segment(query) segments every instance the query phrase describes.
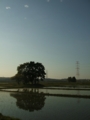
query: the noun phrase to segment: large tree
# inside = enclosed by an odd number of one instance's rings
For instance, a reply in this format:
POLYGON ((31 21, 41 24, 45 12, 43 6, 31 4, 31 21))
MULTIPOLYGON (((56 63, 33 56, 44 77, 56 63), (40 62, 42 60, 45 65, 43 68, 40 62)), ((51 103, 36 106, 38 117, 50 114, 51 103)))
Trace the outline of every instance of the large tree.
POLYGON ((35 84, 39 82, 39 80, 43 80, 45 77, 46 72, 45 74, 45 68, 42 64, 37 62, 38 63, 36 63, 32 61, 30 62, 24 63, 18 66, 17 69, 17 74, 13 77, 12 78, 17 80, 18 84, 20 82, 24 82, 22 83, 26 84, 30 82, 33 84, 35 84))

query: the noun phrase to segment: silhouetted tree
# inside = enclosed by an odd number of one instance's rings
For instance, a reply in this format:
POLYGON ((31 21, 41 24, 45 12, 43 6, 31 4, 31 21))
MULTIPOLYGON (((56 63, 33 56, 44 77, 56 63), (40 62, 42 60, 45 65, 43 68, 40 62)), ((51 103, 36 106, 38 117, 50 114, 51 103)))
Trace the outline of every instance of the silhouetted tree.
POLYGON ((23 93, 19 92, 21 93, 17 92, 19 93, 11 93, 10 95, 15 98, 17 99, 16 104, 19 108, 26 110, 29 110, 31 112, 35 110, 41 110, 44 106, 46 97, 45 99, 45 97, 44 93, 41 93, 37 92, 34 90, 29 91, 28 89, 24 89, 23 93))
POLYGON ((72 79, 73 82, 76 82, 76 78, 74 76, 72 79))
POLYGON ((68 80, 70 83, 72 78, 70 76, 69 78, 68 76, 68 80))
POLYGON ((71 82, 76 82, 76 78, 74 77, 68 77, 68 81, 71 82))
POLYGON ((19 85, 21 81, 22 82, 23 79, 25 79, 23 75, 19 74, 14 75, 16 76, 11 77, 12 80, 16 80, 16 81, 19 85))
POLYGON ((24 63, 17 67, 17 74, 13 77, 12 78, 12 79, 16 79, 16 80, 18 83, 23 82, 25 84, 29 83, 30 82, 33 84, 35 84, 39 82, 39 80, 43 80, 45 77, 45 73, 46 75, 44 66, 40 63, 36 62, 38 63, 36 63, 32 61, 30 62, 24 63))

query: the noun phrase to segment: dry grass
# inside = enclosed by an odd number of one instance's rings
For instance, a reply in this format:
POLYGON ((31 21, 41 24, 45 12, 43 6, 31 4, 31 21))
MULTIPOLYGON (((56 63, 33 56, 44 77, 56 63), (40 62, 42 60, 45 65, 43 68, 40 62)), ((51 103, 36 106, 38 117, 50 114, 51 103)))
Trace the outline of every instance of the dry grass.
POLYGON ((12 118, 8 116, 3 116, 0 112, 0 120, 19 120, 21 119, 13 118, 12 118))

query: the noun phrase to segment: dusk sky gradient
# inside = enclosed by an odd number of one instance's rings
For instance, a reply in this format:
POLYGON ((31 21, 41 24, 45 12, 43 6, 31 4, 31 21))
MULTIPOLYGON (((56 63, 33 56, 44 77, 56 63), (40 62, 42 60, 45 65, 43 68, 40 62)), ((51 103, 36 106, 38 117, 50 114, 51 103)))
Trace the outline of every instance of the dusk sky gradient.
POLYGON ((25 62, 33 61, 37 62, 41 62, 45 67, 48 72, 48 77, 51 78, 58 78, 56 79, 66 78, 70 76, 76 76, 76 61, 79 61, 80 65, 80 78, 90 79, 90 0, 0 0, 0 76, 3 77, 10 77, 16 74, 17 70, 17 66, 25 62))

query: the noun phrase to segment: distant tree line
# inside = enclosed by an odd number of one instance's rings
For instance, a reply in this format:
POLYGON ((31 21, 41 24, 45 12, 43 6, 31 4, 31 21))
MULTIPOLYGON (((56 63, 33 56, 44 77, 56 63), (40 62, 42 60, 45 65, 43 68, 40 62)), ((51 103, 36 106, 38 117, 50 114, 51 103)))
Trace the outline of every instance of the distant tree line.
POLYGON ((76 82, 76 78, 74 77, 68 77, 68 82, 76 82))
POLYGON ((43 64, 38 62, 36 63, 33 61, 25 63, 24 63, 18 66, 17 69, 17 74, 10 79, 12 79, 17 81, 19 85, 20 81, 21 82, 24 84, 26 84, 30 83, 35 84, 39 83, 39 80, 43 80, 45 77, 46 73, 45 72, 45 67, 42 65, 43 64))

